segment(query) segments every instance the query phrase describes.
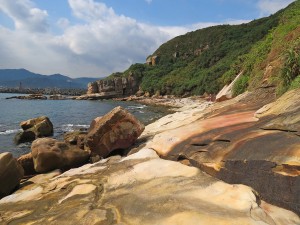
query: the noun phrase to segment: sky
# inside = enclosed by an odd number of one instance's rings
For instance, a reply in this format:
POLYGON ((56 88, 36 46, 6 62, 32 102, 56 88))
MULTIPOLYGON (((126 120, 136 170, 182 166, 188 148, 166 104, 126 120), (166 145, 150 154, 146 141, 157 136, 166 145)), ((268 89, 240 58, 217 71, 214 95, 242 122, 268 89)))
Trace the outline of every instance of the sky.
POLYGON ((13 69, 24 68, 36 73, 49 75, 58 73, 74 77, 102 77, 107 76, 114 72, 122 72, 134 63, 144 63, 147 56, 151 54, 163 43, 175 37, 197 29, 220 24, 239 24, 270 15, 290 4, 294 0, 102 0, 0 0, 0 69, 13 69))

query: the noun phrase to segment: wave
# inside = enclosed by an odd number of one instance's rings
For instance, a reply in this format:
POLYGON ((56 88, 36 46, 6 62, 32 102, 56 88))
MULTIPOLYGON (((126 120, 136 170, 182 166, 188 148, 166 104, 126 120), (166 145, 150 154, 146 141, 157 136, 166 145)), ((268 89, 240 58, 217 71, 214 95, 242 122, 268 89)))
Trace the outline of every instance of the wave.
POLYGON ((21 129, 14 129, 10 130, 0 131, 0 135, 7 135, 17 133, 23 130, 21 129))

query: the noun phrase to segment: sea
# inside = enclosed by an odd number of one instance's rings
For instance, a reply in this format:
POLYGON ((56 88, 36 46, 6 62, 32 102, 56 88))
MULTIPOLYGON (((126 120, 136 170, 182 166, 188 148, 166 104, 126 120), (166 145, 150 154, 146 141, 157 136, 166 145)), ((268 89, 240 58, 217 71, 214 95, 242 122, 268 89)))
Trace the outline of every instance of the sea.
POLYGON ((7 99, 5 98, 15 96, 21 94, 14 94, 0 93, 0 153, 7 152, 11 152, 16 157, 30 152, 31 143, 26 143, 18 145, 14 144, 14 138, 17 133, 21 131, 20 122, 33 118, 41 116, 48 116, 54 127, 54 133, 53 138, 62 139, 63 133, 81 129, 87 129, 94 118, 104 115, 116 107, 120 106, 126 109, 146 125, 168 114, 168 110, 163 107, 149 106, 132 102, 128 102, 108 100, 99 100, 95 101, 87 100, 31 100, 7 99))

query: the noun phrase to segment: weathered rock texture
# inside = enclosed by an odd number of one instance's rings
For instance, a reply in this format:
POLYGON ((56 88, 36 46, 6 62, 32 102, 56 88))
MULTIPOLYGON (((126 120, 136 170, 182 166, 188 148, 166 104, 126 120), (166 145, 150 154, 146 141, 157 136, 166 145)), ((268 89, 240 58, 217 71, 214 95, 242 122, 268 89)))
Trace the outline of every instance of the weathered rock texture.
POLYGON ((43 117, 40 117, 21 122, 20 125, 23 130, 23 131, 17 134, 15 138, 15 141, 17 144, 25 142, 29 142, 34 140, 37 138, 45 137, 53 135, 53 125, 49 118, 45 116, 41 116, 43 117))
POLYGON ((103 117, 99 118, 92 122, 91 127, 85 139, 85 149, 91 151, 91 155, 98 155, 102 157, 106 157, 110 153, 115 150, 120 149, 125 149, 133 145, 136 140, 144 130, 144 125, 131 114, 126 110, 120 107, 117 107, 103 117))
POLYGON ((139 89, 139 83, 140 83, 138 79, 134 74, 131 74, 127 77, 118 77, 92 82, 88 84, 88 89, 86 97, 92 94, 96 94, 99 93, 98 99, 112 98, 115 97, 128 96, 136 93, 139 89))
POLYGON ((170 116, 160 120, 146 128, 143 137, 155 136, 146 146, 153 149, 163 158, 181 161, 186 164, 193 165, 218 178, 230 183, 241 183, 251 186, 260 194, 263 199, 279 206, 287 208, 300 214, 300 141, 299 137, 300 93, 299 89, 287 93, 275 102, 261 109, 259 108, 275 100, 272 88, 261 88, 252 93, 247 93, 229 101, 215 104, 202 110, 193 110, 193 114, 186 111, 178 112, 176 117, 170 116))
POLYGON ((110 158, 94 164, 88 164, 82 167, 68 171, 58 176, 58 172, 37 176, 22 184, 23 187, 12 195, 0 200, 0 223, 21 224, 83 224, 106 224, 151 225, 155 224, 172 225, 177 224, 184 225, 196 224, 209 225, 214 224, 231 225, 235 224, 242 225, 296 225, 300 223, 299 217, 291 212, 271 205, 261 200, 254 190, 244 185, 229 185, 202 172, 199 169, 183 165, 179 163, 160 159, 153 150, 143 149, 137 153, 121 160, 110 158))
POLYGON ((20 180, 21 180, 24 174, 24 172, 22 168, 18 163, 16 159, 14 159, 11 153, 3 153, 1 154, 0 155, 0 198, 1 198, 9 194, 20 184, 20 180))
POLYGON ((68 143, 58 141, 54 139, 48 138, 39 138, 33 142, 31 147, 34 166, 35 171, 41 173, 48 172, 55 169, 67 169, 80 166, 88 162, 89 156, 88 152, 78 148, 77 146, 66 144, 68 143))

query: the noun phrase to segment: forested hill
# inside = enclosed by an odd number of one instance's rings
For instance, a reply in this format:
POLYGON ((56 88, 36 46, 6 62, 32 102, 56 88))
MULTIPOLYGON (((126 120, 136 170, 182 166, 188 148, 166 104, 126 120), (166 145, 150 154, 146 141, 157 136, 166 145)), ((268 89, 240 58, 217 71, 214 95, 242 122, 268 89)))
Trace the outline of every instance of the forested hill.
POLYGON ((286 8, 269 17, 256 20, 246 24, 236 25, 223 25, 211 27, 191 32, 173 39, 163 44, 151 55, 147 59, 147 63, 143 64, 134 64, 127 70, 122 73, 111 74, 107 79, 111 79, 117 76, 135 76, 140 83, 142 90, 152 93, 183 95, 197 95, 205 93, 217 93, 224 85, 229 83, 235 78, 237 74, 243 71, 243 74, 235 86, 235 93, 238 94, 245 90, 258 87, 263 81, 265 85, 276 85, 278 93, 282 93, 291 87, 299 86, 300 81, 299 74, 300 61, 299 57, 300 17, 300 0, 293 3, 286 8))

